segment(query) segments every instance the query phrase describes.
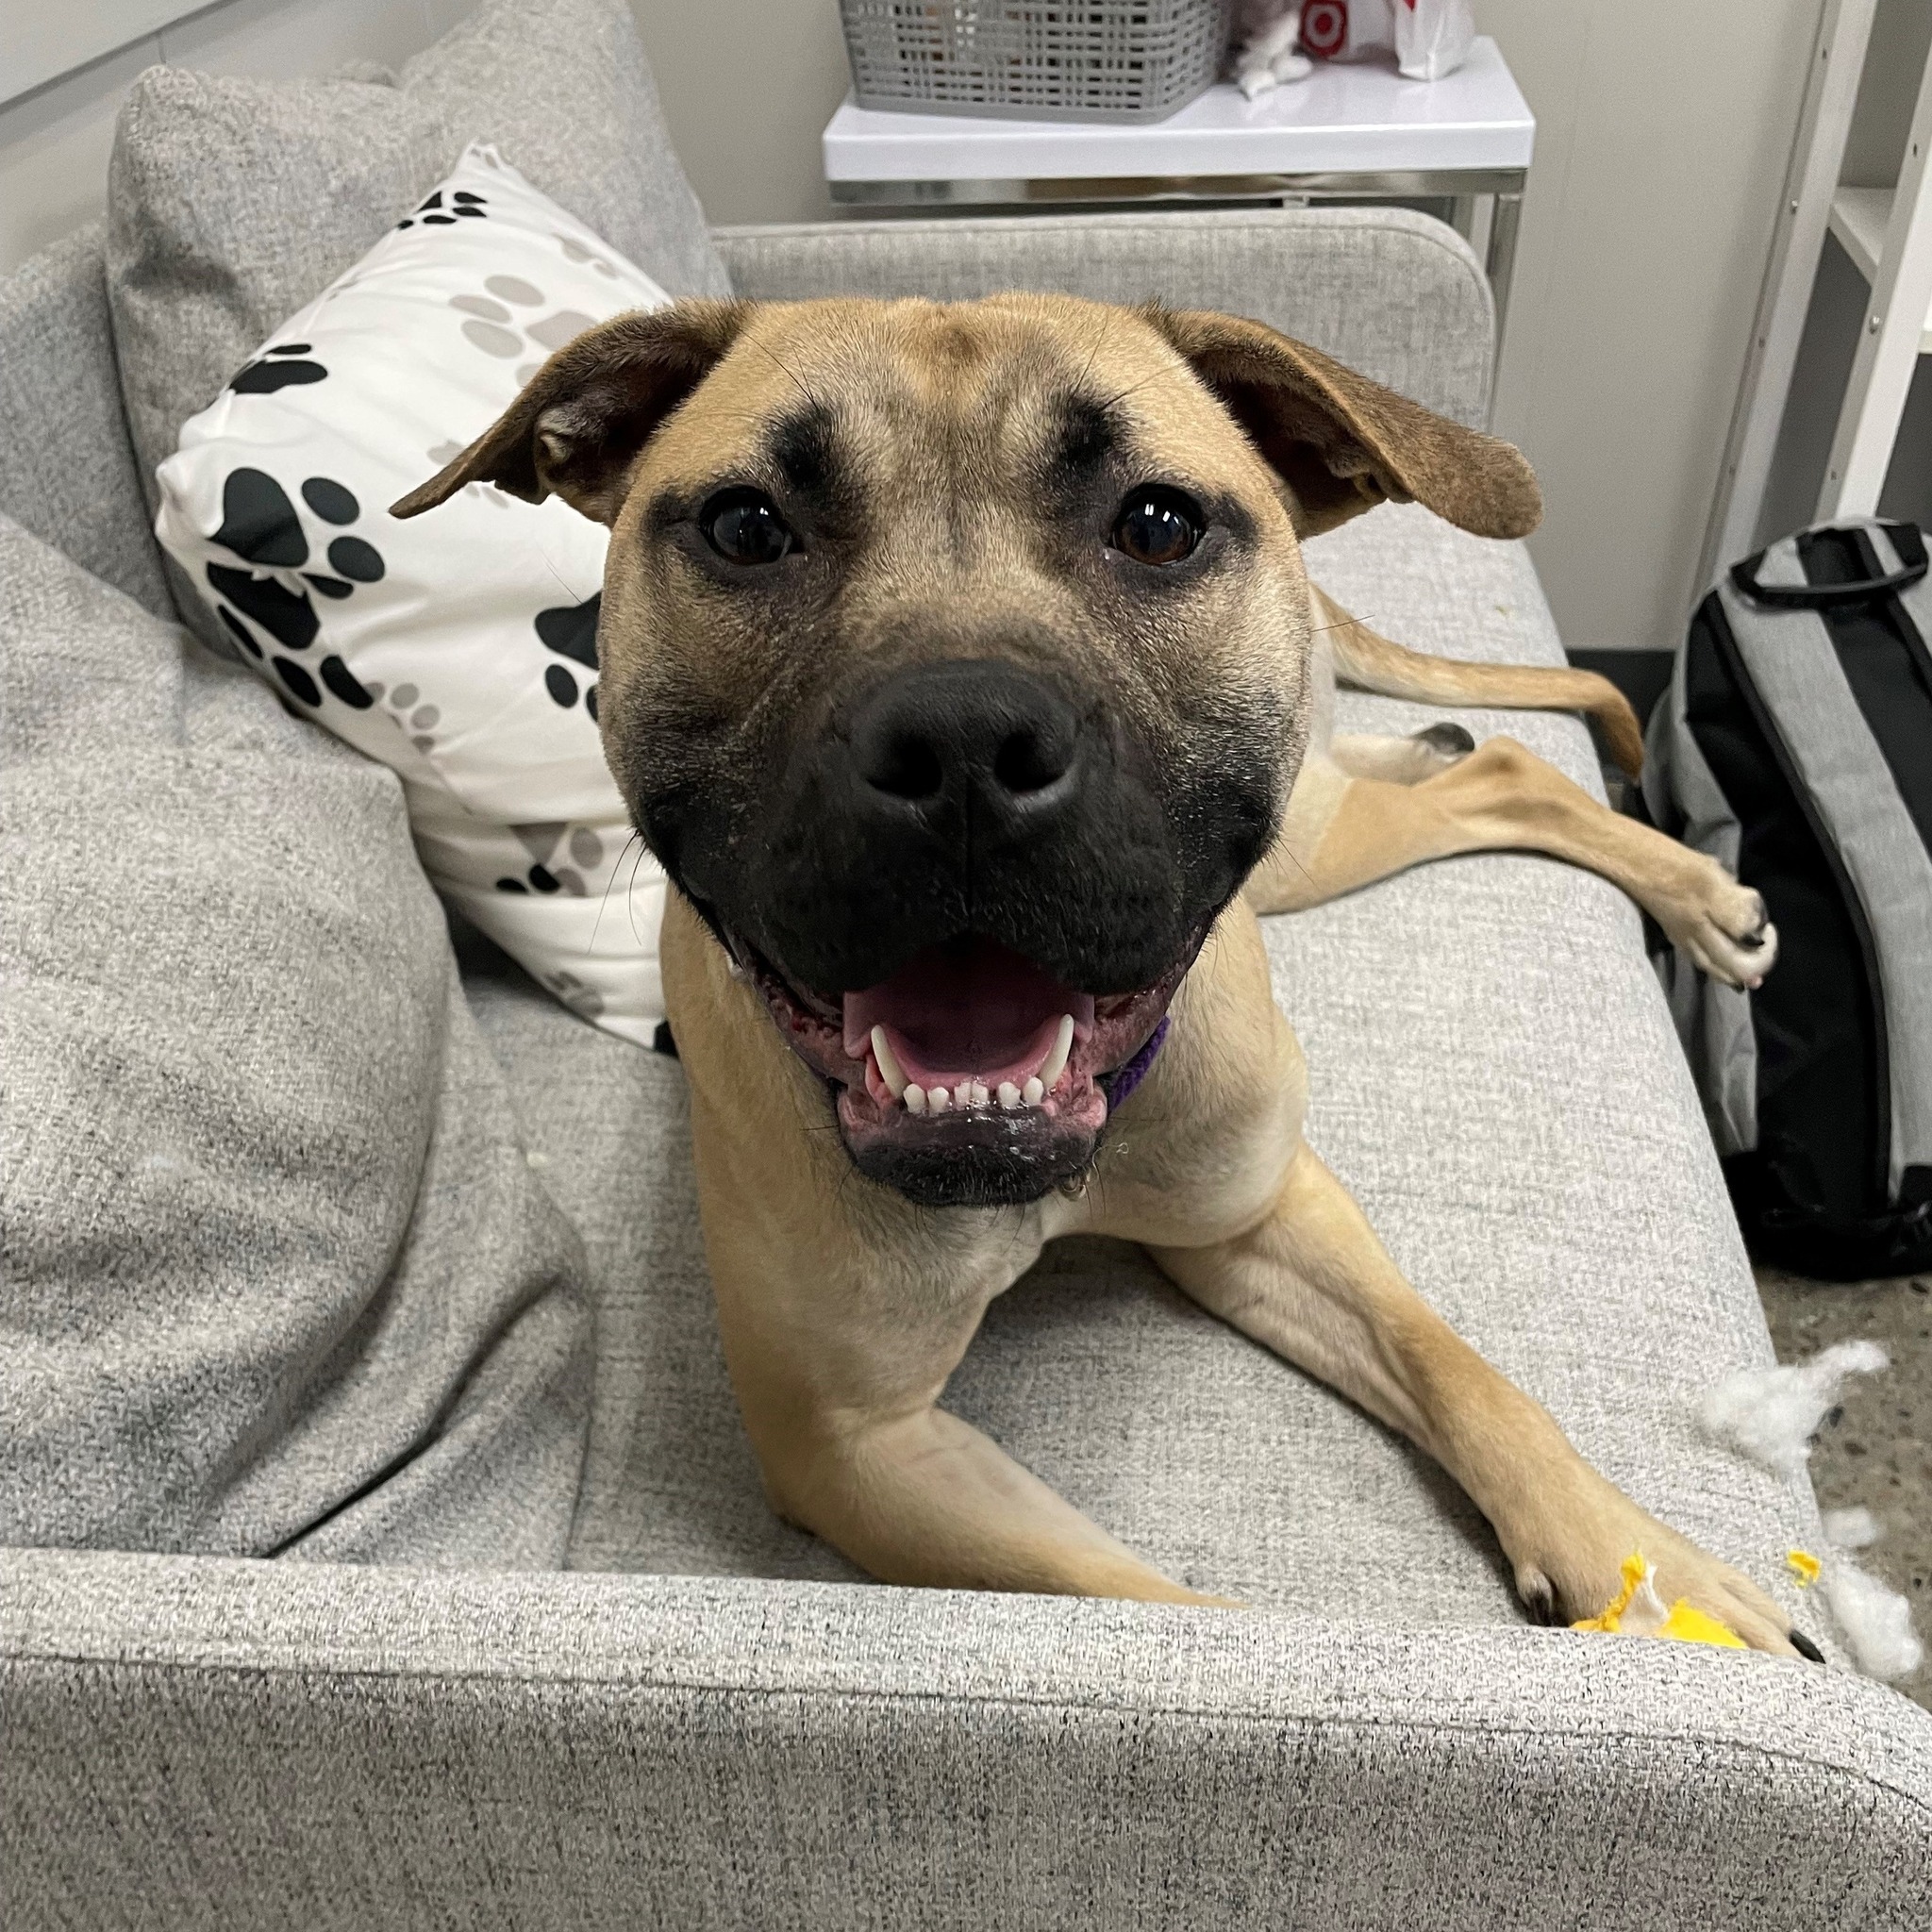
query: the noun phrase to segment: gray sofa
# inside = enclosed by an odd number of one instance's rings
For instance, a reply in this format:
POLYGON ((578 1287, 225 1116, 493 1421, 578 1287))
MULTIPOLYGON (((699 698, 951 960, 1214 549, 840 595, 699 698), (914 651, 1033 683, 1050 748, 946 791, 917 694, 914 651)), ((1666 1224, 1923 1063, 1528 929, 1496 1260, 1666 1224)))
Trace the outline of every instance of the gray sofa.
MULTIPOLYGON (((1598 879, 1523 856, 1430 868, 1271 927, 1277 994, 1308 1049, 1314 1137, 1423 1291, 1637 1498, 1783 1594, 1831 1666, 1527 1627, 1481 1520, 1439 1473, 1365 1417, 1188 1305, 1124 1246, 1066 1243, 997 1306, 947 1398, 1089 1513, 1174 1574, 1254 1604, 1247 1614, 882 1589, 768 1513, 733 1407, 710 1317, 675 1064, 591 1030, 473 937, 448 932, 413 865, 394 779, 337 748, 178 628, 125 412, 101 236, 75 236, 0 287, 0 1053, 8 1069, 0 1334, 0 1916, 10 1926, 1354 1927, 1907 1928, 1932 1917, 1932 1717, 1849 1672, 1822 1607, 1791 1588, 1783 1553, 1819 1541, 1814 1499, 1699 1438, 1690 1416, 1705 1387, 1772 1354, 1742 1251, 1632 907, 1598 879)), ((1018 285, 1223 307, 1264 318, 1464 421, 1485 415, 1492 312, 1468 249, 1421 216, 1347 210, 863 224, 716 235, 740 293, 972 293, 1018 285)), ((1389 507, 1309 547, 1317 580, 1384 631, 1450 656, 1562 660, 1527 555, 1389 507)), ((1468 714, 1478 735, 1507 726, 1594 790, 1594 758, 1574 721, 1468 714)), ((1408 728, 1420 712, 1355 696, 1356 727, 1408 728)))

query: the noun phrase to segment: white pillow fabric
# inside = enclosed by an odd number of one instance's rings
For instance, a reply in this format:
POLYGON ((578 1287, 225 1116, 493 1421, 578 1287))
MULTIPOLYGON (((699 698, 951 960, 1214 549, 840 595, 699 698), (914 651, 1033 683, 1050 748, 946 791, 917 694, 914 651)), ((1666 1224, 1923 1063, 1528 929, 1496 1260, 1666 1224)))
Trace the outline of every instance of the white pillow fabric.
POLYGON ((214 614, 234 655, 270 681, 289 705, 402 775, 419 854, 435 886, 573 1009, 620 1036, 649 1045, 663 1011, 656 952, 664 891, 661 871, 633 836, 596 732, 596 619, 608 533, 554 498, 536 508, 475 483, 432 515, 399 523, 386 509, 487 429, 552 351, 598 320, 669 300, 658 285, 532 187, 491 147, 472 146, 447 179, 358 263, 270 339, 213 404, 183 426, 178 452, 161 466, 157 535, 214 614))

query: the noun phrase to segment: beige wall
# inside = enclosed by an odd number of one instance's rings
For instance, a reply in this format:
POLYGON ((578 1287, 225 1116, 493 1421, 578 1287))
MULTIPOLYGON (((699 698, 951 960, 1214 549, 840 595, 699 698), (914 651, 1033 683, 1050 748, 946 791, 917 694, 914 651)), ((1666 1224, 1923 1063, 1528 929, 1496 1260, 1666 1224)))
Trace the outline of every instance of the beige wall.
MULTIPOLYGON (((1664 646, 1674 642, 1696 588, 1691 581, 1786 160, 1820 0, 1475 0, 1479 25, 1498 38, 1539 117, 1540 130, 1498 399, 1498 427, 1523 443, 1541 474, 1550 508, 1533 546, 1567 640, 1579 646, 1664 646)), ((721 223, 824 219, 830 213, 819 170, 818 133, 846 86, 835 0, 632 0, 680 152, 712 219, 721 223)), ((139 67, 162 57, 264 73, 315 72, 351 57, 399 60, 467 9, 465 0, 229 0, 204 17, 0 112, 0 270, 94 211, 118 96, 139 67)), ((1888 125, 1899 62, 1884 61, 1868 88, 1888 125)), ((1924 13, 1923 0, 1883 0, 1888 14, 1924 13)))
POLYGON ((1576 647, 1674 647, 1697 591, 1695 569, 1756 304, 1819 12, 1818 0, 1475 0, 1479 26, 1497 38, 1539 119, 1539 135, 1497 404, 1497 427, 1529 454, 1542 479, 1548 511, 1532 546, 1566 641, 1576 647))
POLYGON ((631 0, 676 146, 711 220, 718 225, 824 220, 833 216, 821 168, 819 136, 850 85, 836 0, 631 0))

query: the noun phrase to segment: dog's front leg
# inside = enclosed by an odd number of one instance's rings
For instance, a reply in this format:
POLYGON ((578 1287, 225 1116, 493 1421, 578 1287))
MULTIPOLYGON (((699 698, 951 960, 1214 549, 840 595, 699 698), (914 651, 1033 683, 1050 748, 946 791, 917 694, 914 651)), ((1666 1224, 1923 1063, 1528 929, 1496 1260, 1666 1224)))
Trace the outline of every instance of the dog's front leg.
MULTIPOLYGON (((725 1353, 769 1497, 780 1515, 825 1539, 876 1578, 897 1584, 1202 1603, 1218 1602, 1174 1583, 1107 1534, 977 1430, 938 1406, 937 1395, 977 1323, 901 1300, 871 1334, 845 1328, 841 1314, 863 1304, 864 1291, 824 1295, 824 1319, 804 1333, 791 1328, 783 1312, 796 1302, 728 1238, 710 1241, 725 1353)), ((796 1254, 775 1264, 790 1274, 796 1254)))
POLYGON ((770 1158, 773 1131, 744 1135, 740 1117, 712 1108, 701 1088, 693 1095, 693 1130, 707 1246, 727 1365, 772 1505, 783 1517, 822 1537, 878 1579, 898 1584, 1201 1603, 1217 1602, 1174 1582, 1101 1529, 980 1432, 938 1406, 945 1385, 978 1327, 986 1306, 1039 1252, 1039 1235, 988 1214, 925 1215, 880 1193, 852 1204, 828 1149, 808 1144, 770 1158))
POLYGON ((1245 1234, 1211 1246, 1153 1249, 1158 1263, 1195 1300, 1282 1356, 1333 1385, 1374 1416, 1410 1438, 1447 1468, 1488 1517, 1511 1562, 1519 1593, 1540 1621, 1574 1620, 1598 1613, 1618 1592, 1622 1559, 1638 1550, 1657 1568, 1657 1587, 1667 1602, 1682 1596, 1736 1630, 1753 1648, 1794 1656, 1786 1617, 1756 1586, 1639 1507, 1582 1459, 1549 1414, 1482 1358, 1407 1284, 1352 1199, 1304 1141, 1297 1147, 1272 1211, 1245 1234))

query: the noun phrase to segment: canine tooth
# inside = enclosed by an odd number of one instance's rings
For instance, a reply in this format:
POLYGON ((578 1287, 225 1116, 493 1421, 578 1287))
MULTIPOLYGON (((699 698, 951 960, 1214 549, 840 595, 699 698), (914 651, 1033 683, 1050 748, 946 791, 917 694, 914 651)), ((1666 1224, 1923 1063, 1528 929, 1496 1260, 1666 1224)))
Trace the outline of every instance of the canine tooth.
POLYGON ((1036 1107, 1040 1105, 1044 1096, 1044 1086, 1039 1077, 1035 1076, 1027 1079, 1021 1091, 1021 1096, 1024 1105, 1029 1108, 1036 1107))
POLYGON ((1066 1066, 1074 1041, 1074 1024, 1072 1014, 1062 1014, 1055 1043, 1041 1067, 1038 1074, 1043 1092, 1052 1091, 1066 1066))
POLYGON ((1010 1111, 1016 1109, 1021 1104, 1021 1093, 1019 1088, 1009 1081, 1000 1083, 997 1091, 998 1102, 1002 1109, 1010 1111))
POLYGON ((883 1080, 895 1098, 903 1097, 908 1085, 908 1079, 891 1046, 883 1025, 875 1024, 871 1032, 871 1045, 883 1080))
POLYGON ((924 1089, 913 1083, 908 1083, 901 1096, 908 1112, 917 1115, 925 1113, 927 1106, 927 1096, 924 1089))
POLYGON ((936 1114, 942 1113, 948 1109, 951 1098, 947 1089, 941 1086, 935 1086, 927 1092, 927 1102, 930 1112, 936 1114))

